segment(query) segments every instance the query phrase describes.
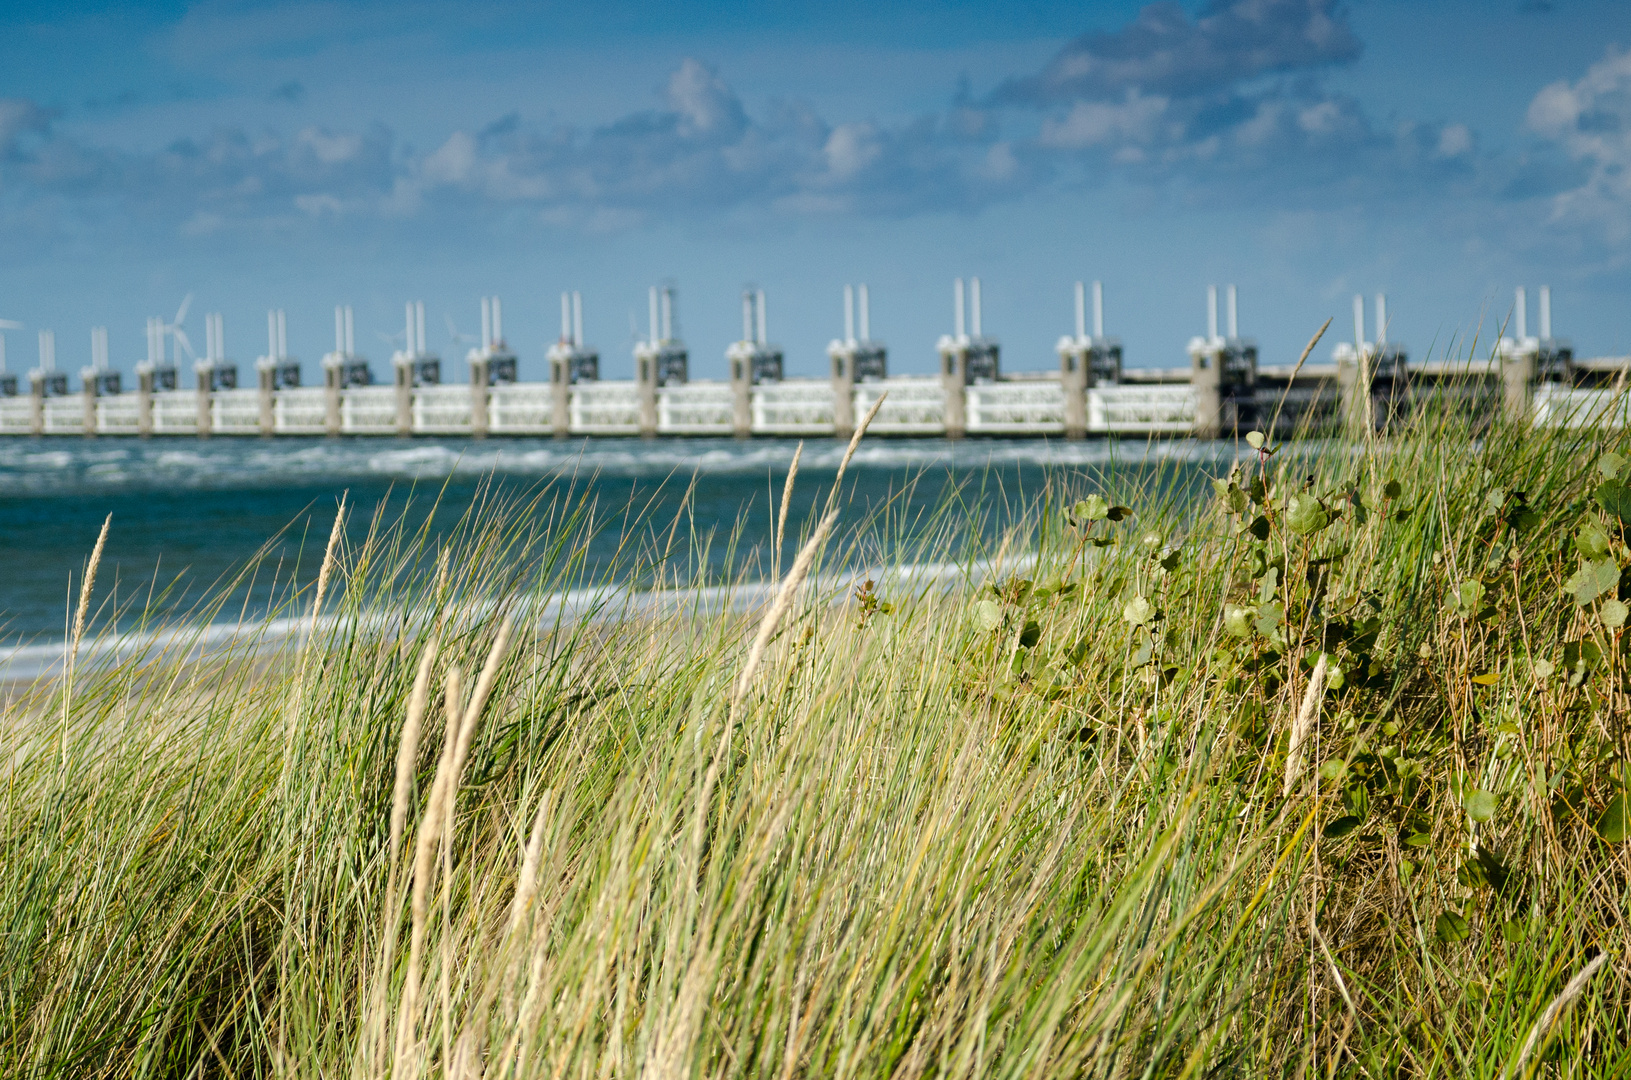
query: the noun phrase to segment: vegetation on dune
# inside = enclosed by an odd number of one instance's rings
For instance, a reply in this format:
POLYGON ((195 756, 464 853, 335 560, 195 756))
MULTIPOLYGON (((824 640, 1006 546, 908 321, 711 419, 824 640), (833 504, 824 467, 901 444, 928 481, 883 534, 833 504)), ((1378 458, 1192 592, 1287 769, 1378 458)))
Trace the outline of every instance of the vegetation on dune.
MULTIPOLYGON (((334 544, 322 578, 336 619, 266 661, 178 664, 162 655, 83 665, 70 686, 43 683, 4 706, 0 881, 0 1061, 7 1076, 621 1076, 1621 1076, 1631 1072, 1631 992, 1626 977, 1628 731, 1631 468, 1599 434, 1490 429, 1476 440, 1443 419, 1370 443, 1253 445, 1198 498, 1175 465, 1056 477, 1032 497, 955 489, 931 519, 902 521, 892 506, 792 513, 801 551, 771 612, 626 609, 540 626, 537 604, 582 580, 581 541, 600 525, 594 507, 545 490, 525 503, 492 497, 440 540, 381 522, 363 545, 334 544), (982 519, 1002 497, 1024 503, 995 543, 982 519), (965 568, 950 588, 904 572, 935 561, 965 568)), ((652 523, 615 573, 657 586, 703 553, 681 521, 652 523)), ((735 553, 731 580, 753 576, 754 554, 735 553)))

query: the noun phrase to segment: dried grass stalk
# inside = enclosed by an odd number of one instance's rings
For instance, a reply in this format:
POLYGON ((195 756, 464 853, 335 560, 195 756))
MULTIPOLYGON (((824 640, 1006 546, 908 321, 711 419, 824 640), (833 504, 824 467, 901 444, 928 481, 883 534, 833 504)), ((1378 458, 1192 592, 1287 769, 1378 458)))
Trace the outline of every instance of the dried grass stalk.
POLYGON ((1283 795, 1289 797, 1304 768, 1304 747, 1319 715, 1325 687, 1327 668, 1327 657, 1323 652, 1319 657, 1312 672, 1300 707, 1294 719, 1290 736, 1283 795))

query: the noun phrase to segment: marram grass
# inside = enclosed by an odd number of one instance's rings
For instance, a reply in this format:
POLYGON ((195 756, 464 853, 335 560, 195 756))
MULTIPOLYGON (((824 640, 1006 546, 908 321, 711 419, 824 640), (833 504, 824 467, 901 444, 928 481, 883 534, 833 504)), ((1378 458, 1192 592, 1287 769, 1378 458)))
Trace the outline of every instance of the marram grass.
MULTIPOLYGON (((1194 499, 1173 466, 1055 477, 1038 493, 954 492, 935 516, 904 521, 897 507, 844 505, 828 539, 820 501, 795 506, 786 528, 810 575, 761 639, 761 616, 679 604, 539 625, 540 602, 586 579, 583 541, 605 523, 595 507, 549 487, 520 502, 493 493, 440 535, 378 521, 366 542, 332 547, 326 613, 310 641, 190 664, 162 655, 96 662, 9 696, 0 733, 0 1068, 6 1076, 395 1077, 1602 1077, 1631 1075, 1631 990, 1627 984, 1627 609, 1631 472, 1608 435, 1491 429, 1480 435, 1426 423, 1376 443, 1266 446, 1194 499), (914 587, 903 565, 959 564, 958 584, 914 587), (1017 525, 993 541, 979 510, 1004 497, 1017 525), (868 570, 872 584, 832 586, 839 570, 868 570)), ((616 575, 652 586, 703 579, 705 537, 635 515, 616 575)), ((734 548, 726 582, 757 576, 756 555, 734 548)), ((276 614, 311 616, 313 597, 299 592, 276 614)))

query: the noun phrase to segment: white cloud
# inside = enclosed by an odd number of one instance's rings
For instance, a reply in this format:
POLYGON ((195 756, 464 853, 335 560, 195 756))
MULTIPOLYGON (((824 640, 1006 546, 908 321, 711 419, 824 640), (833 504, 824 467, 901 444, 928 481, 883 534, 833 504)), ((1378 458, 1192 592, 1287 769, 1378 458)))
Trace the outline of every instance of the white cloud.
POLYGON ((1611 241, 1619 242, 1631 237, 1631 53, 1610 50, 1603 60, 1591 66, 1583 77, 1574 83, 1558 82, 1543 88, 1530 103, 1526 119, 1530 131, 1560 146, 1567 155, 1585 169, 1584 181, 1553 197, 1554 220, 1604 227, 1611 241))
POLYGON ((1169 99, 1161 96, 1144 96, 1132 88, 1120 102, 1077 101, 1064 116, 1049 118, 1043 124, 1040 140, 1043 146, 1066 149, 1080 149, 1124 142, 1145 143, 1154 139, 1160 121, 1170 105, 1169 99))

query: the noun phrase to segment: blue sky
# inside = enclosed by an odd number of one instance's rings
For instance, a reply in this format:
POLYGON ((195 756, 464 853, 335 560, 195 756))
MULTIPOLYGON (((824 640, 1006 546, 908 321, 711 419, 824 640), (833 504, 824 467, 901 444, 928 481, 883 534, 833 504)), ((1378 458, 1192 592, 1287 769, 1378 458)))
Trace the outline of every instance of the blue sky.
POLYGON ((499 293, 525 377, 539 377, 565 287, 583 291, 587 329, 610 377, 628 373, 631 317, 642 323, 647 284, 675 280, 694 376, 721 377, 725 345, 739 333, 739 288, 752 281, 768 290, 772 332, 796 374, 821 371, 823 344, 840 330, 843 282, 871 284, 875 334, 889 342, 895 371, 929 371, 934 337, 950 328, 952 277, 982 276, 987 322, 1014 370, 1052 366, 1051 343, 1069 327, 1071 281, 1103 279, 1110 322, 1136 365, 1172 365, 1203 324, 1206 283, 1238 283, 1244 331, 1260 339, 1266 362, 1289 362, 1327 315, 1345 330, 1351 293, 1388 291, 1394 331, 1418 356, 1506 317, 1514 284, 1554 286, 1556 327, 1588 355, 1631 351, 1631 8, 1590 1, 1240 0, 1145 4, 783 3, 226 3, 65 6, 14 0, 0 14, 0 312, 28 326, 9 337, 13 371, 31 365, 34 328, 55 328, 61 368, 87 363, 91 325, 109 326, 115 366, 127 370, 144 353, 144 317, 169 314, 190 290, 196 312, 224 312, 229 353, 245 362, 264 350, 265 309, 286 308, 292 349, 310 365, 330 346, 333 304, 351 303, 379 375, 405 300, 426 301, 434 344, 448 352, 447 315, 473 331, 481 295, 499 293))

